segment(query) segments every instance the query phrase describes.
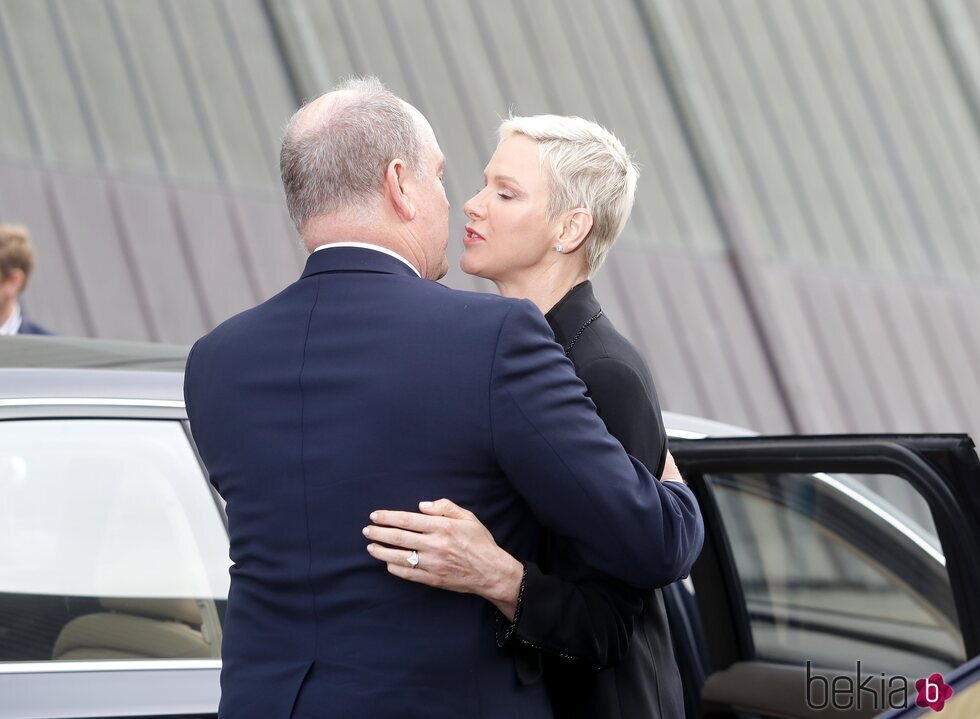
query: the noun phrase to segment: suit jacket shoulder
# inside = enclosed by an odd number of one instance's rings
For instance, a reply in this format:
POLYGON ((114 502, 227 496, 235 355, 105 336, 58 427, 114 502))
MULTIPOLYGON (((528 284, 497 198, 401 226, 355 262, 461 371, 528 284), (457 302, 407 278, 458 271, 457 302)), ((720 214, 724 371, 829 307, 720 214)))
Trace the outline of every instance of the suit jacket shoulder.
POLYGON ((18 331, 18 334, 25 335, 51 335, 52 333, 48 330, 24 318, 18 331))

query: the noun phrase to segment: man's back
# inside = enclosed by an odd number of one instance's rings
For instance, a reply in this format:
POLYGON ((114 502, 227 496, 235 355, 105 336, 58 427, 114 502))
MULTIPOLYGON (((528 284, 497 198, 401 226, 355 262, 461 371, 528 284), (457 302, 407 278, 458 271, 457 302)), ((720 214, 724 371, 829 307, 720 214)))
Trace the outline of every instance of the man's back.
POLYGON ((608 434, 541 315, 528 303, 453 290, 418 279, 402 261, 372 250, 331 247, 312 254, 302 279, 259 307, 232 318, 196 344, 188 360, 185 393, 192 430, 215 486, 227 503, 233 567, 223 647, 221 716, 230 718, 343 717, 545 717, 551 715, 543 688, 518 683, 509 652, 495 647, 493 606, 474 596, 444 592, 390 577, 367 551, 361 532, 372 509, 415 509, 419 500, 449 497, 475 513, 503 548, 518 558, 532 555, 540 522, 576 542, 587 562, 626 581, 654 587, 688 572, 702 540, 693 494, 668 492, 608 434))
MULTIPOLYGON (((291 708, 290 692, 270 691, 270 682, 293 684, 292 696, 315 661, 296 713, 315 711, 321 716, 500 716, 502 689, 528 696, 523 702, 546 711, 546 701, 538 689, 518 688, 507 652, 494 647, 493 607, 477 597, 443 592, 394 579, 367 553, 361 532, 374 508, 415 509, 421 499, 451 496, 475 511, 509 551, 524 557, 533 549, 535 526, 523 502, 501 475, 492 451, 488 388, 496 340, 508 303, 498 298, 456 292, 415 277, 396 260, 373 252, 376 267, 397 273, 336 271, 306 277, 264 304, 225 323, 196 346, 188 366, 188 407, 195 435, 214 482, 227 502, 234 568, 224 644, 223 713, 228 716, 287 717, 291 708)), ((333 249, 319 252, 310 263, 349 269, 343 258, 370 251, 333 249)))

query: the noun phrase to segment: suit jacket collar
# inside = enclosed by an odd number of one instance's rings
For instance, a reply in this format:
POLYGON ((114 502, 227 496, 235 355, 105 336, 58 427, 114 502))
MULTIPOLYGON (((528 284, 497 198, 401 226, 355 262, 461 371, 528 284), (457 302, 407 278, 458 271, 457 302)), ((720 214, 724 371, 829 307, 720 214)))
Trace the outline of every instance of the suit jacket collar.
POLYGON ((409 266, 398 259, 382 252, 364 248, 348 247, 327 248, 311 253, 307 261, 302 278, 321 273, 342 272, 363 272, 401 275, 414 278, 418 277, 409 266))
POLYGON ((601 307, 593 292, 591 282, 587 280, 572 288, 545 316, 555 335, 556 341, 565 348, 582 326, 599 312, 601 307))

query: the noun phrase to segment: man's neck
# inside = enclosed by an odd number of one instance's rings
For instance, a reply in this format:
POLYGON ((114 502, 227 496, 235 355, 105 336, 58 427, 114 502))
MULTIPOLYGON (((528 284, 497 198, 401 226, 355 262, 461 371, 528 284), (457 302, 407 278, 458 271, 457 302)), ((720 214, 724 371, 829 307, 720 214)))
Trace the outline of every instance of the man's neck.
POLYGON ((420 278, 422 275, 418 268, 404 256, 386 247, 377 244, 362 242, 337 242, 335 243, 326 243, 314 248, 312 252, 326 250, 332 247, 355 247, 369 249, 386 254, 397 259, 413 270, 420 278))
POLYGON ((16 299, 0 306, 0 335, 13 335, 18 333, 22 320, 20 317, 20 309, 16 299))
POLYGON ((382 222, 372 223, 348 221, 342 218, 321 218, 312 219, 309 226, 304 227, 303 238, 308 248, 312 252, 317 248, 345 242, 354 242, 379 247, 394 253, 415 269, 421 277, 426 277, 427 268, 424 263, 424 254, 418 253, 414 244, 399 235, 398 229, 382 222))
POLYGON ((0 304, 0 325, 4 324, 13 317, 19 308, 16 299, 0 304))

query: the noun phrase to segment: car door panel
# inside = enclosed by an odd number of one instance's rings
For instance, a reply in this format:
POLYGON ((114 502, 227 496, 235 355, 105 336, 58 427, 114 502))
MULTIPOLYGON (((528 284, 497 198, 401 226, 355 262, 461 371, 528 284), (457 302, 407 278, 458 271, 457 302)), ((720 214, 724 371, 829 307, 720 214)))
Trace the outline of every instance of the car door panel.
POLYGON ((980 468, 972 440, 962 435, 902 436, 768 437, 671 441, 671 450, 700 500, 706 527, 706 547, 692 574, 714 673, 705 682, 702 695, 705 716, 872 716, 889 707, 886 689, 902 675, 906 690, 917 672, 949 669, 980 651, 980 618, 975 598, 980 590, 980 468), (806 688, 823 688, 822 678, 855 688, 850 701, 818 708, 824 701, 806 688), (905 512, 868 487, 896 490, 899 484, 920 504, 905 512), (856 706, 857 687, 864 681, 864 703, 856 706), (880 689, 874 701, 869 700, 876 681, 880 689), (868 655, 862 667, 854 662, 868 655))

